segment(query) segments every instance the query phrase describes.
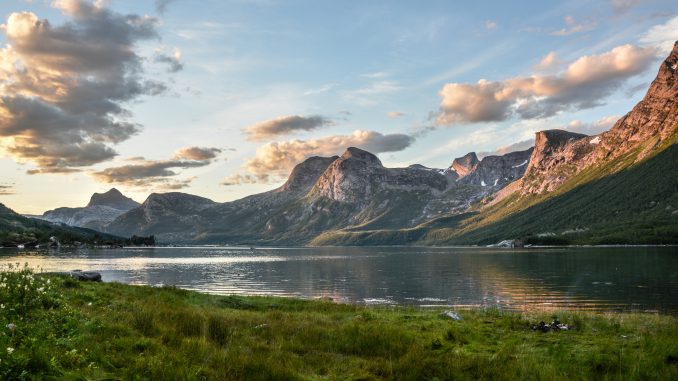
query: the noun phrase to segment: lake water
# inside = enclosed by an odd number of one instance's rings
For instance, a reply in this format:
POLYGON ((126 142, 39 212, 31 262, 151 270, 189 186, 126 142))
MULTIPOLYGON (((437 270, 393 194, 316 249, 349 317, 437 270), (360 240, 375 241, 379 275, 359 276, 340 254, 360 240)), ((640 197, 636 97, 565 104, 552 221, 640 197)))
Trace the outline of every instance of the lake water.
POLYGON ((678 313, 678 248, 672 247, 515 249, 390 247, 293 248, 270 249, 197 247, 193 248, 143 248, 43 251, 0 249, 0 264, 27 263, 44 271, 88 270, 101 272, 104 280, 147 285, 175 285, 182 288, 217 294, 270 295, 309 298, 330 298, 339 302, 366 304, 393 304, 427 306, 496 307, 512 310, 560 310, 565 309, 611 311, 627 310, 678 313))

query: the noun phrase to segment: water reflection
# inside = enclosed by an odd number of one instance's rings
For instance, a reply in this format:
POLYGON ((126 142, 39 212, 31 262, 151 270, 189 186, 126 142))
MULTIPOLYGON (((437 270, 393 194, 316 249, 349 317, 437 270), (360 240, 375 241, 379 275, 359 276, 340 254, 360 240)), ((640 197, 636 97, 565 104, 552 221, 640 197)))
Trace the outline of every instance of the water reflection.
POLYGON ((102 272, 105 280, 135 284, 170 285, 216 294, 261 294, 312 298, 328 297, 341 302, 390 304, 472 306, 494 306, 514 310, 543 309, 616 310, 654 310, 676 313, 678 308, 678 249, 672 247, 648 248, 594 248, 509 250, 472 248, 304 248, 295 249, 171 248, 105 250, 79 250, 52 252, 0 249, 0 263, 26 262, 45 271, 84 269, 102 272))

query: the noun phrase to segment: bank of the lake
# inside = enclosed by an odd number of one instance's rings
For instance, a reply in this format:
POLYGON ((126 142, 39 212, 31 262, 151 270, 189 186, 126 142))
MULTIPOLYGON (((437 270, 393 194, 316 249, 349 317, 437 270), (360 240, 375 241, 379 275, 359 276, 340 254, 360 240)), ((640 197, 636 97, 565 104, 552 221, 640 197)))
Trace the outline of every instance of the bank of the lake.
POLYGON ((458 321, 442 316, 441 309, 369 307, 285 298, 210 295, 168 287, 133 286, 116 283, 82 283, 63 277, 34 275, 27 271, 3 272, 0 290, 4 308, 0 309, 2 332, 0 339, 0 376, 9 379, 129 379, 169 380, 276 379, 619 379, 678 379, 678 320, 675 316, 652 314, 598 314, 578 312, 558 312, 557 317, 575 328, 568 331, 542 333, 533 331, 531 325, 541 320, 552 321, 553 313, 512 313, 491 309, 459 310, 463 320, 458 321))

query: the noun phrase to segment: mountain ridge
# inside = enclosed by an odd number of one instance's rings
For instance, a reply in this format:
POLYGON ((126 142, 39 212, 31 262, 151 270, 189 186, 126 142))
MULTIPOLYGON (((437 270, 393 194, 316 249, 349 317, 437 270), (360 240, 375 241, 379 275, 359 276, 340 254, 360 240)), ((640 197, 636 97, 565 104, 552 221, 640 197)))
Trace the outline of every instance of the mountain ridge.
POLYGON ((678 204, 675 163, 678 122, 677 42, 672 52, 663 62, 645 97, 608 131, 592 136, 554 129, 536 132, 534 147, 527 150, 487 156, 480 161, 474 151, 455 159, 448 168, 436 169, 415 164, 405 168, 385 168, 376 155, 355 147, 348 147, 341 156, 308 158, 294 167, 286 183, 275 189, 230 202, 218 203, 196 196, 181 193, 153 194, 142 204, 122 214, 101 227, 105 232, 124 236, 153 234, 162 242, 298 245, 391 244, 476 244, 521 237, 535 243, 645 242, 649 239, 678 243, 678 223, 671 219, 678 215, 672 211, 678 204), (644 239, 624 226, 647 232, 646 226, 656 226, 644 239), (646 184, 642 170, 654 181, 646 184), (654 210, 660 204, 664 210, 654 210))

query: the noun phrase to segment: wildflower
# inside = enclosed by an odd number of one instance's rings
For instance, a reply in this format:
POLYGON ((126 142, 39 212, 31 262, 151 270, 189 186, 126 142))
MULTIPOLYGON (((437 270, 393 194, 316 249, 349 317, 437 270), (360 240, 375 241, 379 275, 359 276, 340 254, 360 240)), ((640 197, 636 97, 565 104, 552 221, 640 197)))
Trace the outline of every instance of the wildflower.
POLYGON ((14 348, 12 347, 7 347, 7 353, 11 355, 14 352, 14 348))
POLYGON ((12 323, 7 324, 6 326, 9 330, 13 331, 17 328, 16 324, 12 323))
POLYGON ((0 309, 5 309, 5 305, 4 304, 0 304, 0 309))

